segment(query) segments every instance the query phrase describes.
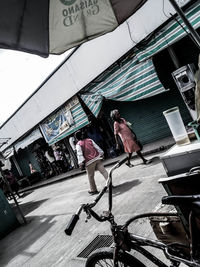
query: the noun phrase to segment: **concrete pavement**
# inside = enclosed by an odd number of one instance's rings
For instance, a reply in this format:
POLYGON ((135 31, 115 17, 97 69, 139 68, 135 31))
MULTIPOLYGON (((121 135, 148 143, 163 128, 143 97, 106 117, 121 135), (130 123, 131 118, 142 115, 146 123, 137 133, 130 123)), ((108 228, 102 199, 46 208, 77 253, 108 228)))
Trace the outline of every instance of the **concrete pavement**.
MULTIPOLYGON (((0 266, 17 267, 60 266, 75 267, 84 266, 85 259, 77 256, 98 234, 105 235, 110 235, 109 224, 106 222, 100 223, 91 218, 88 223, 84 223, 85 217, 83 213, 71 237, 65 235, 64 230, 72 215, 82 203, 87 203, 93 200, 95 196, 88 196, 88 180, 84 172, 78 175, 61 179, 56 178, 51 183, 47 184, 37 185, 37 190, 33 188, 25 192, 23 198, 19 199, 20 206, 28 222, 26 225, 22 225, 0 241, 0 266)), ((147 156, 148 159, 152 157, 153 161, 150 165, 142 165, 140 159, 132 159, 135 167, 130 169, 125 164, 116 170, 113 176, 113 182, 116 186, 113 191, 113 212, 118 223, 122 223, 130 217, 138 213, 152 211, 160 202, 161 197, 166 193, 160 184, 158 184, 158 179, 166 176, 164 168, 158 159, 163 151, 156 154, 147 156)), ((151 228, 147 222, 143 220, 134 224, 130 229, 137 233, 143 234, 148 237, 153 235, 151 228)), ((101 212, 107 209, 107 192, 95 208, 96 212, 101 212)), ((99 191, 103 186, 105 181, 98 172, 95 176, 99 191)), ((165 144, 171 146, 171 141, 167 140, 165 144)), ((151 149, 144 148, 145 155, 151 149)), ((155 149, 155 144, 151 150, 155 149)), ((147 266, 152 266, 148 262, 147 266)), ((10 205, 14 206, 13 201, 10 205)))

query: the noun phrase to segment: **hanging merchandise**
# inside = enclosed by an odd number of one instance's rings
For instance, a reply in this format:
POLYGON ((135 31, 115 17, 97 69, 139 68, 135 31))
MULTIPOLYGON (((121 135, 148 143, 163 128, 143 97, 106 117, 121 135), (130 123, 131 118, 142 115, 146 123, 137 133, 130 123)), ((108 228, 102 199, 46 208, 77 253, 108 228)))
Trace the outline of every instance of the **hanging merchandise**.
POLYGON ((73 107, 79 104, 79 101, 77 97, 75 96, 71 98, 70 101, 69 101, 63 106, 62 110, 64 114, 69 125, 70 126, 72 126, 74 123, 74 121, 71 110, 72 110, 73 107))

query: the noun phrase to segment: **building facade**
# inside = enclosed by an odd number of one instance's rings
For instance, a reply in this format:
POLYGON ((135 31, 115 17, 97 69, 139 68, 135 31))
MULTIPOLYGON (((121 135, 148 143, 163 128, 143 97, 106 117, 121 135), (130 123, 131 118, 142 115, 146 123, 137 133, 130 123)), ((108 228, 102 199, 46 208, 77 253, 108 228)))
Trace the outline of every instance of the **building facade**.
MULTIPOLYGON (((198 55, 199 51, 197 47, 188 36, 181 19, 175 20, 171 18, 166 21, 161 20, 159 25, 150 25, 154 27, 142 39, 135 43, 131 34, 123 25, 116 31, 85 44, 73 52, 34 93, 0 128, 0 134, 1 138, 12 137, 2 149, 5 156, 11 160, 13 171, 19 176, 30 176, 29 162, 44 176, 51 175, 51 165, 44 156, 46 149, 59 145, 65 153, 65 161, 66 169, 68 164, 73 167, 77 167, 76 157, 68 139, 79 129, 86 127, 92 122, 106 137, 106 149, 109 157, 109 149, 113 147, 114 141, 112 130, 112 124, 109 114, 112 109, 119 109, 122 116, 132 123, 132 126, 138 137, 145 144, 169 136, 171 133, 163 115, 163 111, 172 107, 178 106, 186 126, 192 119, 190 112, 173 78, 172 72, 184 66, 192 65, 197 68, 198 55), (130 38, 126 44, 126 37, 123 43, 118 41, 127 34, 130 38), (95 50, 101 51, 99 57, 93 54, 95 50), (111 47, 106 45, 107 40, 111 42, 111 47), (86 62, 86 51, 90 62, 86 62), (100 48, 103 43, 103 49, 100 48), (120 50, 115 52, 116 48, 120 50)), ((198 1, 190 1, 185 7, 185 13, 193 26, 199 33, 200 21, 200 7, 198 1)), ((128 30, 135 25, 129 20, 128 30)))

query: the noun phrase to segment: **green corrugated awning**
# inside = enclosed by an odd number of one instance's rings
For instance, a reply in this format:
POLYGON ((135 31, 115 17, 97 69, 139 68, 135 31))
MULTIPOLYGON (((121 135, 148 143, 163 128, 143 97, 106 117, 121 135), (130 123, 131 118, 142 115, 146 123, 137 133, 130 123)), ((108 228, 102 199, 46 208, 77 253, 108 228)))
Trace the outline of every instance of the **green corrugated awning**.
MULTIPOLYGON (((137 59, 141 62, 141 61, 146 60, 162 50, 166 48, 181 39, 187 35, 186 28, 186 27, 181 18, 178 18, 179 23, 174 21, 170 23, 157 33, 146 46, 146 47, 139 51, 137 50, 135 51, 137 59), (181 23, 182 27, 180 25, 181 23)), ((190 10, 186 11, 185 14, 192 25, 196 30, 200 25, 200 7, 199 0, 195 5, 190 8, 190 10)))
POLYGON ((137 59, 129 58, 124 61, 121 66, 115 66, 111 71, 104 74, 100 76, 96 82, 100 84, 90 85, 81 96, 83 100, 93 113, 96 117, 100 110, 102 103, 103 98, 118 101, 133 101, 149 97, 166 91, 165 89, 159 80, 153 64, 152 60, 148 60, 144 62, 137 64, 137 59))
POLYGON ((101 95, 97 95, 99 94, 92 91, 90 91, 90 92, 83 95, 81 95, 82 100, 84 101, 87 106, 96 117, 97 117, 101 109, 103 101, 103 96, 101 95))

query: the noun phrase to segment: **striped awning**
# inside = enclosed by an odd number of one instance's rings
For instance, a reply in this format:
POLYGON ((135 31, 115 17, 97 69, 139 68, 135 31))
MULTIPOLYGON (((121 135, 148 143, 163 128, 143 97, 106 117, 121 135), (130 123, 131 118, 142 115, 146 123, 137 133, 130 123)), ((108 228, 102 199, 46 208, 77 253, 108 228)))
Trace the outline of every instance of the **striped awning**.
POLYGON ((87 88, 81 96, 83 100, 93 113, 96 117, 100 110, 102 103, 103 98, 118 101, 133 101, 149 97, 166 91, 165 89, 159 80, 152 61, 151 59, 144 62, 138 64, 137 59, 130 58, 122 62, 120 66, 116 65, 110 72, 108 71, 104 74, 99 77, 95 84, 91 85, 87 88))
MULTIPOLYGON (((157 33, 152 39, 146 46, 146 47, 141 50, 135 50, 136 56, 138 61, 140 62, 149 58, 173 44, 187 35, 185 24, 183 22, 181 18, 178 18, 179 23, 174 21, 170 23, 157 33), (181 23, 182 27, 180 25, 181 23)), ((196 30, 199 26, 200 28, 200 1, 196 1, 198 2, 190 8, 185 14, 192 25, 196 30)))
POLYGON ((34 142, 35 141, 43 137, 39 129, 38 128, 34 130, 31 133, 21 140, 17 142, 14 146, 16 152, 18 152, 18 151, 20 148, 23 149, 34 142))

